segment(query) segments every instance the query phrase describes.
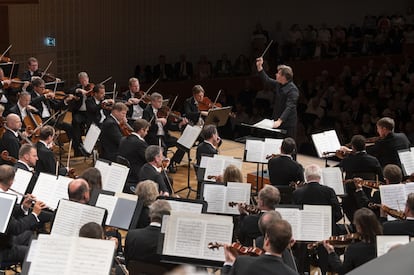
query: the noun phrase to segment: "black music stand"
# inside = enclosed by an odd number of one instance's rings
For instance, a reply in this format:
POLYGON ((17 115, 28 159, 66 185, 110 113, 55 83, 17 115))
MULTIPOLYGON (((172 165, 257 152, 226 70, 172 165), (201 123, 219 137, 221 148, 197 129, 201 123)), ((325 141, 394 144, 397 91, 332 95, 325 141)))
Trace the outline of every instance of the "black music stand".
POLYGON ((231 106, 227 106, 227 107, 220 108, 210 109, 207 116, 204 121, 204 125, 214 124, 216 127, 220 127, 226 125, 230 113, 232 108, 231 106))

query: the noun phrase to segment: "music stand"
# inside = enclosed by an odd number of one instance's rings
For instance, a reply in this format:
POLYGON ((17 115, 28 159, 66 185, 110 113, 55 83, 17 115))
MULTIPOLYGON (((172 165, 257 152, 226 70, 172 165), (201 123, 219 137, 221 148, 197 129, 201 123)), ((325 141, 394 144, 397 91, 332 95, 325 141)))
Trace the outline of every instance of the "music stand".
POLYGON ((187 186, 179 190, 175 191, 176 192, 180 192, 188 189, 187 198, 188 198, 191 192, 197 192, 197 190, 195 190, 191 187, 190 182, 191 161, 190 152, 191 148, 193 147, 199 136, 201 132, 202 128, 197 126, 193 126, 187 125, 183 133, 179 139, 177 141, 177 148, 182 150, 187 153, 188 160, 187 171, 187 186))
POLYGON ((86 156, 90 156, 92 153, 96 143, 100 135, 101 131, 99 127, 94 124, 91 124, 89 129, 88 130, 83 143, 80 147, 82 154, 86 156))
POLYGON ((226 125, 230 113, 232 108, 231 106, 227 106, 227 107, 220 108, 210 109, 206 118, 205 117, 204 125, 214 124, 216 127, 220 127, 226 125))

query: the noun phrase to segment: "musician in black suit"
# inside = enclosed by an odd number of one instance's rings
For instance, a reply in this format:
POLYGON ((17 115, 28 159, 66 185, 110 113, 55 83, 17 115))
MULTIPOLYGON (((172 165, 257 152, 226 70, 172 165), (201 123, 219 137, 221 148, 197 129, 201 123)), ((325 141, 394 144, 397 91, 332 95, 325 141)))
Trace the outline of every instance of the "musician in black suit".
POLYGON ((139 261, 161 265, 167 268, 172 266, 170 265, 166 265, 160 262, 160 256, 157 252, 158 243, 161 233, 161 224, 164 215, 170 215, 171 207, 167 200, 156 200, 150 207, 149 214, 151 222, 149 226, 142 228, 129 230, 125 240, 125 256, 126 266, 128 267, 131 261, 139 261))
POLYGON ((221 140, 218 134, 216 126, 211 124, 204 127, 202 131, 201 135, 204 140, 204 141, 199 144, 196 151, 196 162, 199 166, 202 156, 213 156, 214 154, 218 154, 218 152, 217 148, 221 140))
POLYGON ((37 150, 35 146, 28 144, 24 144, 20 147, 19 152, 19 158, 17 162, 15 163, 14 167, 20 169, 31 172, 34 171, 34 168, 38 159, 37 152, 37 150))
POLYGON ((125 104, 129 107, 128 108, 127 116, 130 123, 133 124, 133 120, 134 121, 143 117, 143 112, 147 105, 143 102, 141 98, 139 97, 143 96, 139 94, 140 90, 140 84, 138 79, 136 78, 130 78, 128 84, 129 82, 129 89, 124 95, 125 104))
POLYGON ((362 208, 355 212, 354 221, 357 233, 359 233, 361 240, 360 242, 355 242, 348 245, 344 255, 344 260, 342 263, 335 251, 333 246, 326 241, 323 241, 323 245, 329 254, 328 261, 334 272, 338 273, 341 275, 349 272, 359 266, 377 257, 376 252, 376 235, 382 235, 382 228, 375 215, 370 209, 362 208))
POLYGON ((367 148, 367 152, 372 155, 376 157, 380 163, 383 168, 388 164, 395 164, 402 168, 401 162, 398 155, 398 150, 409 149, 410 147, 410 143, 407 137, 404 133, 394 133, 394 129, 395 123, 393 119, 388 117, 383 117, 377 121, 376 127, 379 135, 379 139, 375 143, 374 145, 367 148))
POLYGON ((286 136, 294 138, 296 137, 297 111, 297 103, 299 96, 299 90, 293 82, 293 72, 290 66, 283 65, 279 65, 277 69, 276 80, 270 78, 263 69, 263 57, 256 58, 256 66, 259 73, 259 76, 264 84, 268 84, 276 89, 272 118, 275 120, 274 123, 273 128, 285 129, 287 132, 286 136))
POLYGON ((146 163, 145 155, 145 151, 148 145, 144 139, 148 131, 150 125, 149 122, 143 119, 136 119, 133 125, 134 132, 130 135, 122 138, 120 143, 119 150, 119 156, 126 158, 128 160, 130 169, 128 174, 127 181, 124 191, 132 192, 130 188, 131 186, 135 187, 139 180, 139 175, 141 167, 146 163))
POLYGON ((296 150, 296 144, 293 138, 285 138, 282 143, 280 149, 281 155, 270 159, 268 163, 269 177, 271 184, 276 186, 279 185, 283 185, 288 186, 292 182, 304 182, 304 171, 302 165, 292 159, 292 154, 295 154, 296 150))
MULTIPOLYGON (((38 199, 32 206, 34 199, 33 195, 27 194, 21 205, 15 205, 8 227, 6 234, 0 233, 0 262, 18 262, 22 263, 27 252, 30 241, 33 234, 31 230, 40 223, 38 217, 46 205, 38 199), (32 211, 29 214, 29 208, 32 207, 32 211)), ((7 192, 11 186, 12 187, 15 175, 15 172, 12 166, 6 165, 0 165, 0 192, 7 192)))
POLYGON ((38 61, 35 57, 30 57, 27 62, 27 70, 24 71, 21 77, 21 80, 24 81, 30 82, 32 81, 32 77, 41 77, 42 75, 41 69, 40 71, 38 61))
POLYGON ((101 158, 112 161, 116 161, 116 157, 118 154, 119 145, 122 137, 123 136, 120 124, 127 124, 126 114, 128 109, 124 103, 116 102, 113 107, 111 113, 105 120, 102 125, 100 138, 101 144, 101 158))
POLYGON ((287 247, 291 241, 292 235, 292 230, 290 225, 286 220, 281 220, 272 224, 267 228, 264 243, 264 249, 267 253, 257 257, 245 256, 236 256, 228 246, 225 246, 225 264, 222 270, 222 274, 236 274, 240 275, 249 274, 273 274, 278 275, 299 274, 285 264, 282 259, 282 253, 287 247))
MULTIPOLYGON (((5 128, 6 130, 3 135, 0 141, 0 152, 5 150, 10 154, 8 155, 14 158, 14 159, 18 159, 18 155, 20 146, 20 140, 18 132, 22 125, 22 123, 19 116, 15 114, 9 114, 6 118, 6 123, 5 128)), ((2 163, 13 165, 13 163, 2 160, 1 159, 2 163)))
POLYGON ((246 246, 252 246, 255 239, 261 235, 258 225, 259 218, 263 213, 267 211, 274 210, 280 201, 280 194, 279 190, 275 187, 271 185, 267 185, 259 191, 258 197, 257 206, 260 210, 260 214, 249 214, 243 207, 239 207, 240 215, 239 230, 239 234, 238 238, 241 243, 246 246))
MULTIPOLYGON (((40 172, 51 174, 56 174, 56 168, 57 170, 56 164, 57 162, 54 154, 52 150, 50 149, 53 144, 54 139, 55 135, 55 131, 53 127, 49 125, 45 125, 40 131, 39 140, 36 145, 38 157, 36 164, 35 170, 37 176, 40 172)), ((60 175, 67 175, 69 168, 63 167, 58 167, 57 173, 60 175)))
POLYGON ((88 204, 90 199, 90 191, 88 183, 85 179, 79 178, 72 180, 68 185, 68 196, 69 200, 76 202, 78 202, 84 204, 88 204))
POLYGON ((145 152, 145 157, 147 162, 141 168, 139 175, 139 182, 146 180, 151 180, 157 183, 159 191, 167 195, 173 192, 172 191, 170 185, 166 181, 169 179, 164 175, 162 175, 162 170, 164 157, 162 153, 162 148, 156 145, 149 145, 145 152))
POLYGON ((113 99, 105 99, 105 86, 101 84, 97 84, 93 89, 93 95, 87 98, 85 102, 87 111, 87 124, 88 128, 93 122, 96 126, 100 127, 105 119, 110 115, 110 110, 102 106, 111 105, 113 106, 114 102, 113 99))
POLYGON ((31 106, 29 105, 31 101, 31 94, 27 92, 21 92, 19 95, 17 103, 9 109, 8 113, 10 114, 11 113, 15 114, 19 116, 23 124, 22 123, 22 128, 25 129, 26 125, 24 124, 24 120, 27 115, 29 115, 28 112, 33 112, 34 114, 37 110, 31 106))
POLYGON ((200 117, 204 118, 208 115, 208 111, 199 111, 198 104, 198 103, 203 101, 204 97, 204 92, 205 94, 203 87, 200 85, 196 85, 192 88, 192 92, 193 96, 189 98, 186 99, 184 103, 184 110, 183 115, 189 120, 196 124, 199 122, 200 117))
POLYGON ((0 105, 2 105, 6 111, 7 114, 8 109, 16 102, 15 95, 13 95, 14 102, 11 102, 9 98, 9 91, 12 89, 8 88, 6 90, 5 86, 8 85, 9 85, 13 82, 9 79, 4 79, 4 72, 2 68, 0 68, 0 105))
POLYGON ((404 213, 406 215, 406 219, 404 220, 398 220, 390 221, 383 223, 383 230, 384 235, 409 235, 410 237, 414 237, 414 193, 410 193, 407 198, 404 213))
POLYGON ((182 54, 180 56, 180 61, 176 63, 175 64, 174 68, 175 74, 175 78, 178 80, 185 80, 192 79, 193 75, 193 67, 192 63, 186 60, 186 55, 182 54))

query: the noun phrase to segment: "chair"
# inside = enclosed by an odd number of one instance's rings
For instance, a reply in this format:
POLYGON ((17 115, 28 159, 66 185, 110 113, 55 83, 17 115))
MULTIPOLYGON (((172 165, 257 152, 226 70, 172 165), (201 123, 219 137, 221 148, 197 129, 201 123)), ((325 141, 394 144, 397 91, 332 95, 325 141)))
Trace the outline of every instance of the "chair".
POLYGON ((128 262, 127 270, 128 269, 130 275, 161 275, 167 272, 168 272, 168 268, 161 266, 157 264, 153 264, 140 261, 132 260, 128 262))

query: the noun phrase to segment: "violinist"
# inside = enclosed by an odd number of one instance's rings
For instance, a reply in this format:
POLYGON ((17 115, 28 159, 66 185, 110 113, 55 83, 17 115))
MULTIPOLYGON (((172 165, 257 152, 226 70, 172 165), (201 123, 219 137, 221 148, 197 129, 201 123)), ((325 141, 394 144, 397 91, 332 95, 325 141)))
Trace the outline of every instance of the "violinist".
POLYGON ((398 150, 409 149, 410 147, 410 143, 407 137, 404 133, 395 133, 394 131, 395 123, 393 119, 389 117, 383 117, 377 121, 376 126, 377 131, 379 135, 379 139, 375 143, 374 145, 367 148, 367 152, 372 155, 376 157, 379 161, 382 167, 384 167, 388 164, 395 164, 402 168, 402 165, 398 155, 398 150))
POLYGON ((198 123, 200 118, 202 119, 206 117, 208 115, 208 111, 200 111, 198 106, 200 102, 203 102, 205 93, 203 87, 200 85, 196 85, 192 88, 192 92, 193 96, 189 98, 186 99, 184 103, 184 113, 187 118, 195 124, 197 124, 198 123))
POLYGON ((376 235, 382 235, 382 228, 374 213, 369 208, 361 208, 355 212, 354 219, 354 224, 355 224, 357 233, 361 236, 361 241, 349 244, 344 255, 344 259, 343 263, 335 252, 334 248, 328 241, 324 241, 323 244, 328 254, 328 261, 333 270, 341 275, 349 272, 355 268, 375 258, 376 258, 376 235))
POLYGON ((138 79, 136 78, 130 78, 129 81, 129 90, 125 93, 124 97, 125 103, 128 107, 128 111, 127 116, 129 119, 131 123, 137 119, 142 118, 144 109, 146 108, 147 104, 144 103, 142 99, 143 93, 140 89, 140 84, 138 79))
POLYGON ((27 70, 24 71, 22 77, 21 75, 21 80, 26 82, 29 83, 32 81, 32 77, 40 77, 42 76, 42 72, 39 70, 39 66, 38 61, 35 57, 30 57, 27 61, 27 70))
MULTIPOLYGON (((6 130, 3 135, 2 139, 0 141, 0 152, 1 152, 6 149, 10 156, 16 159, 18 159, 18 155, 20 147, 20 138, 18 132, 19 129, 21 128, 22 124, 21 120, 19 116, 15 114, 9 114, 6 118, 6 123, 5 128, 6 130)), ((3 163, 13 165, 13 163, 9 163, 2 160, 0 160, 3 163)))
POLYGON ((114 104, 113 99, 105 99, 105 86, 101 84, 96 84, 93 89, 93 95, 86 99, 86 106, 88 119, 87 123, 88 127, 93 123, 99 127, 100 127, 105 119, 110 115, 110 111, 102 108, 102 103, 106 102, 109 104, 114 104))
POLYGON ((0 68, 0 104, 4 106, 6 110, 8 110, 10 106, 10 103, 6 95, 7 94, 7 90, 4 86, 10 85, 12 83, 10 79, 4 79, 4 73, 2 68, 0 68))
POLYGON ((298 274, 297 272, 283 262, 282 255, 283 251, 287 248, 291 241, 292 237, 292 229, 290 224, 285 220, 280 220, 277 222, 271 223, 266 230, 263 249, 267 252, 257 257, 241 256, 236 257, 232 252, 229 246, 225 246, 225 263, 221 274, 236 274, 240 275, 249 274, 269 274, 282 275, 298 274))
POLYGON ((52 148, 54 144, 55 130, 52 126, 48 125, 42 127, 40 131, 39 141, 36 145, 38 157, 36 164, 35 170, 37 176, 41 173, 55 174, 57 173, 60 175, 67 176, 69 169, 70 171, 69 167, 58 167, 58 171, 56 171, 57 167, 57 161, 53 152, 52 148))
MULTIPOLYGON (((29 105, 31 101, 31 97, 30 93, 26 92, 21 92, 18 99, 17 104, 11 107, 9 111, 9 113, 13 113, 18 115, 20 118, 22 122, 23 122, 25 118, 28 114, 28 112, 36 112, 35 108, 29 105)), ((26 128, 26 125, 23 124, 23 128, 26 128)))
POLYGON ((201 160, 202 156, 212 156, 216 154, 218 154, 218 146, 221 140, 218 134, 218 133, 217 129, 215 125, 211 124, 204 127, 201 134, 204 140, 200 143, 199 144, 196 151, 196 161, 197 165, 200 165, 201 160))
POLYGON ((406 218, 405 220, 400 220, 388 221, 384 223, 383 222, 383 227, 384 235, 409 235, 410 237, 414 237, 414 193, 409 193, 407 199, 404 211, 406 218))
POLYGON ((116 102, 113 107, 111 113, 104 121, 101 128, 101 157, 106 160, 115 161, 118 154, 119 147, 121 139, 123 136, 121 128, 121 124, 126 124, 127 120, 126 115, 128 108, 124 103, 116 102))

